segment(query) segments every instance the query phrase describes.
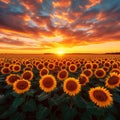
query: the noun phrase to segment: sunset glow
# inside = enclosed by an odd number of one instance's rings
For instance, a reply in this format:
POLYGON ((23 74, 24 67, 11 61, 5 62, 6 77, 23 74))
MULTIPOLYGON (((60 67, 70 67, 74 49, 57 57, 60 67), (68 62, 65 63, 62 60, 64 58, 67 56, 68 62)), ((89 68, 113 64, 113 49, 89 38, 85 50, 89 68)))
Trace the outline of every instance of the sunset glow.
POLYGON ((120 52, 120 0, 62 0, 13 0, 0 0, 0 53, 54 53, 58 54, 71 53, 97 53, 116 52, 120 52))

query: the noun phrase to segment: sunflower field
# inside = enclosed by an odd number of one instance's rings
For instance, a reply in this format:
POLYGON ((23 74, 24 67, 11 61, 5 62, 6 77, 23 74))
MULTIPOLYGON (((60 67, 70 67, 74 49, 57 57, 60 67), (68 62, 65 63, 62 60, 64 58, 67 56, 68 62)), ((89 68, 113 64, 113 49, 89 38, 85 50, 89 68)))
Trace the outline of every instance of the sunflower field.
POLYGON ((4 54, 0 56, 0 120, 119 120, 120 118, 120 55, 66 55, 68 54, 62 56, 52 55, 6 55, 4 54))

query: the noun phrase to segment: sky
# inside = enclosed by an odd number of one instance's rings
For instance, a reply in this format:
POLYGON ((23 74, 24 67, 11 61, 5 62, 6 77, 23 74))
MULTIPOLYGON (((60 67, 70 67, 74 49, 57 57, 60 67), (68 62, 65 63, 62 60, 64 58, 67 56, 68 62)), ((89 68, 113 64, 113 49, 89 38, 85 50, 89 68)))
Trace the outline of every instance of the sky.
POLYGON ((0 53, 55 53, 61 51, 65 53, 97 53, 116 52, 120 52, 120 0, 0 0, 0 53))

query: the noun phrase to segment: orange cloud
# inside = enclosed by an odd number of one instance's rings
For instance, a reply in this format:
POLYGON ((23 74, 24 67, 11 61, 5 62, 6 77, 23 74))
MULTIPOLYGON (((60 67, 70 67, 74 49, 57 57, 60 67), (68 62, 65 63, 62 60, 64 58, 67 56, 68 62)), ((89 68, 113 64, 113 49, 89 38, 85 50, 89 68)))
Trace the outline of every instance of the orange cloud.
POLYGON ((54 2, 53 0, 52 4, 54 8, 59 7, 69 7, 71 4, 71 0, 59 0, 54 2))
POLYGON ((4 2, 5 4, 9 4, 10 2, 10 0, 0 0, 0 2, 4 2))
POLYGON ((100 0, 89 0, 90 2, 90 4, 85 6, 87 7, 85 8, 89 9, 89 8, 94 6, 95 5, 100 3, 102 1, 100 0))

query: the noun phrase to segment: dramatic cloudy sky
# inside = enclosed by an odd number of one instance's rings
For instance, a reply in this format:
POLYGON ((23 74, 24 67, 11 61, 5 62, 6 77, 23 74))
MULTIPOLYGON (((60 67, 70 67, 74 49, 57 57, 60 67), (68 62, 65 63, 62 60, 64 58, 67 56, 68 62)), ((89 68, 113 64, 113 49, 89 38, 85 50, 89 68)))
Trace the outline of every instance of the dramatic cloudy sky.
POLYGON ((27 52, 32 53, 55 52, 61 50, 61 49, 65 52, 96 52, 100 53, 101 52, 120 52, 120 0, 0 0, 0 52, 20 52, 24 53, 27 52))

